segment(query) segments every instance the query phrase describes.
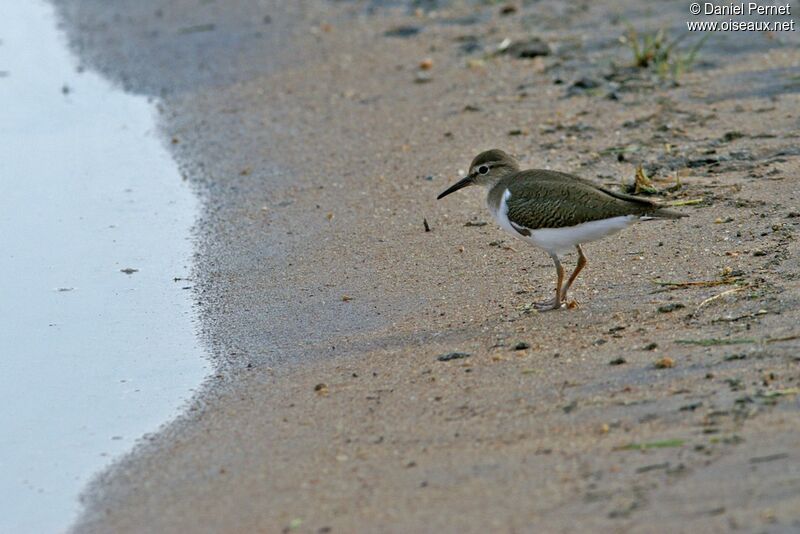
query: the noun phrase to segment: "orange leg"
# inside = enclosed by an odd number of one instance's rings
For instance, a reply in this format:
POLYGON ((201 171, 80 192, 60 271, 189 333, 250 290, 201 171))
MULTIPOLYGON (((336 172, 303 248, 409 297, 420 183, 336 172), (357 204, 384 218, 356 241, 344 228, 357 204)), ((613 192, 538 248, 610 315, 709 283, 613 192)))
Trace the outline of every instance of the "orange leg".
POLYGON ((570 276, 561 294, 561 302, 566 302, 567 298, 567 293, 575 279, 588 262, 584 254, 580 245, 575 245, 579 255, 578 261, 576 267, 570 276))

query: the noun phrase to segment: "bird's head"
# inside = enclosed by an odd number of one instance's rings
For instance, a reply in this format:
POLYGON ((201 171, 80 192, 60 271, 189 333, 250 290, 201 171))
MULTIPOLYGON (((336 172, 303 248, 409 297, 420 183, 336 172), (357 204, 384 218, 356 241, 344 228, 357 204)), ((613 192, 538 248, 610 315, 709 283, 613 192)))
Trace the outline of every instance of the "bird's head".
POLYGON ((519 171, 519 164, 514 158, 501 150, 497 149, 493 149, 481 153, 473 159, 468 174, 449 188, 441 193, 436 199, 440 199, 462 188, 473 185, 478 185, 486 187, 490 187, 494 185, 506 175, 519 171))

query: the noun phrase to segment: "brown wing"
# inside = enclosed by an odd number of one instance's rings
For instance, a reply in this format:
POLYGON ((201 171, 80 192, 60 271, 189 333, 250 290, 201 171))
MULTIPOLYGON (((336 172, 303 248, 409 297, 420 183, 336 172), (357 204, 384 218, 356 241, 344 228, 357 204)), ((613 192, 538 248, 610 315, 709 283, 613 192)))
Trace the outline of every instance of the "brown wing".
POLYGON ((651 200, 615 192, 599 186, 587 180, 569 174, 544 170, 532 170, 522 172, 507 179, 506 188, 511 192, 507 202, 509 220, 516 226, 530 229, 566 227, 592 221, 627 215, 649 215, 657 217, 667 217, 680 215, 660 209, 660 206, 651 200))

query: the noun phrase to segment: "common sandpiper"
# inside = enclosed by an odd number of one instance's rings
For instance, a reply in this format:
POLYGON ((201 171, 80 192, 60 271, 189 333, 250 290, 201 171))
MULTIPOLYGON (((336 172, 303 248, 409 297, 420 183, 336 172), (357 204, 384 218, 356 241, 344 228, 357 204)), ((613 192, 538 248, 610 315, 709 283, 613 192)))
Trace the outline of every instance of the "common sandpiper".
POLYGON ((687 215, 666 209, 652 200, 617 192, 571 174, 541 169, 521 170, 517 161, 499 148, 480 153, 472 162, 467 175, 439 195, 437 200, 467 186, 478 185, 488 189, 486 203, 493 217, 502 228, 513 235, 547 252, 555 263, 557 278, 554 298, 550 300, 534 303, 535 308, 542 311, 560 309, 567 303, 567 293, 580 272, 588 264, 581 245, 612 235, 638 221, 661 219, 678 219, 687 215), (573 247, 578 251, 578 263, 564 284, 565 274, 559 256, 573 247))

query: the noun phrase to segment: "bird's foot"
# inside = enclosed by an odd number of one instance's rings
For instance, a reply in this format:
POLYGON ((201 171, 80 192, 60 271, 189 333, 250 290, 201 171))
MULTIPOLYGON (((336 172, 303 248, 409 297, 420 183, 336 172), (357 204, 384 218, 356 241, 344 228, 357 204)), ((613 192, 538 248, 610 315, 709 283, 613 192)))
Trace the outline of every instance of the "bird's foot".
POLYGON ((538 311, 549 311, 559 309, 565 304, 559 300, 555 298, 550 300, 541 302, 535 302, 531 305, 538 311))

